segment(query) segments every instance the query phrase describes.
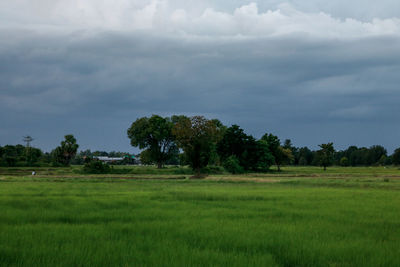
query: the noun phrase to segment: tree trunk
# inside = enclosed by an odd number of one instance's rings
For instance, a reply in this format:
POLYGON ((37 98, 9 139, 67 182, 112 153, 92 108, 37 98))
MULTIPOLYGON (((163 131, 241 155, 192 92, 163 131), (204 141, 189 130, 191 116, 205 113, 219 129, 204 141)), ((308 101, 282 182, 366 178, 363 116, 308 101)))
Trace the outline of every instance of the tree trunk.
POLYGON ((324 164, 324 171, 326 171, 326 166, 324 164))
POLYGON ((280 172, 281 171, 280 166, 281 165, 277 165, 278 172, 280 172))
POLYGON ((159 169, 163 168, 162 167, 162 162, 158 162, 157 167, 159 169))

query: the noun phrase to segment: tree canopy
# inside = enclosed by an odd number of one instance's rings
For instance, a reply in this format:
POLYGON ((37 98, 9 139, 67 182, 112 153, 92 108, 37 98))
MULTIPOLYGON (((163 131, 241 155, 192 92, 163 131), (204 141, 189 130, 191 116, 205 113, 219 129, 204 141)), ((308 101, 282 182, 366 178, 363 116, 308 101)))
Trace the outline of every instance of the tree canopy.
POLYGON ((60 143, 62 144, 52 151, 52 154, 53 160, 56 164, 60 164, 65 166, 69 166, 71 162, 71 161, 75 156, 79 147, 75 138, 72 134, 68 134, 70 135, 65 135, 64 140, 60 143))
POLYGON ((319 159, 320 164, 324 167, 324 170, 326 170, 326 167, 333 163, 332 162, 335 151, 334 147, 332 142, 325 144, 320 144, 319 146, 321 149, 317 151, 319 159))
POLYGON ((146 160, 156 162, 159 169, 164 165, 163 164, 177 153, 174 135, 172 133, 173 123, 170 117, 166 117, 164 118, 158 115, 154 115, 149 118, 143 117, 136 120, 127 131, 130 142, 132 146, 147 150, 146 155, 146 160))
POLYGON ((210 160, 213 151, 218 141, 222 138, 223 126, 218 120, 209 120, 202 116, 196 116, 190 117, 180 116, 174 118, 175 124, 173 128, 173 134, 175 135, 178 146, 183 150, 190 166, 199 176, 201 169, 207 166, 210 160))
POLYGON ((280 139, 276 136, 275 135, 266 133, 262 136, 261 140, 265 141, 274 159, 274 161, 277 167, 278 171, 280 171, 280 166, 285 163, 290 163, 294 158, 292 153, 290 140, 286 140, 285 143, 286 148, 281 146, 280 141, 280 139))

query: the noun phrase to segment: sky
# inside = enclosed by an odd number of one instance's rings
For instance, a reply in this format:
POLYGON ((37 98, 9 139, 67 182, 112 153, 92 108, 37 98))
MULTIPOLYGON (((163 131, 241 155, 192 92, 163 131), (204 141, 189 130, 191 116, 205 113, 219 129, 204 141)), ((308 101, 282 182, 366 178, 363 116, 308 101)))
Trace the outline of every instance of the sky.
POLYGON ((170 116, 175 114, 196 115, 219 119, 226 125, 239 124, 247 133, 259 138, 266 132, 276 134, 282 140, 289 138, 295 146, 307 146, 315 150, 320 143, 333 142, 336 149, 344 149, 351 145, 364 146, 383 145, 391 152, 400 145, 400 0, 336 0, 283 1, 195 0, 15 0, 0 2, 0 145, 22 143, 22 136, 30 135, 35 139, 31 145, 50 151, 58 145, 66 134, 74 134, 81 149, 138 152, 129 143, 126 132, 133 121, 140 117, 153 115, 170 116))

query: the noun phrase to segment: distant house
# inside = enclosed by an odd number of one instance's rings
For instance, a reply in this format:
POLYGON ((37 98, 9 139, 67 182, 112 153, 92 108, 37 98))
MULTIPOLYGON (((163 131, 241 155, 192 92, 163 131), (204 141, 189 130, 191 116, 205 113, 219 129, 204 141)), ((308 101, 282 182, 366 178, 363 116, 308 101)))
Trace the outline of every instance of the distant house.
POLYGON ((99 156, 94 156, 93 158, 103 162, 109 163, 122 161, 125 159, 122 157, 115 157, 99 156))

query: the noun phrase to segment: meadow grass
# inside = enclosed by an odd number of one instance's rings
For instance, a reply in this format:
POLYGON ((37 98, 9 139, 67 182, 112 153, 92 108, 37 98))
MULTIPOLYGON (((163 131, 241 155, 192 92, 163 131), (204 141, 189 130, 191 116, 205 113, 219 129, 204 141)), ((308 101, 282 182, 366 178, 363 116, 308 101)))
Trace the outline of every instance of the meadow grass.
POLYGON ((332 168, 326 172, 311 168, 285 168, 283 173, 249 174, 237 176, 225 174, 211 176, 204 180, 174 180, 175 175, 157 174, 153 178, 167 178, 163 180, 152 180, 150 175, 117 178, 107 175, 83 176, 64 173, 69 178, 63 178, 58 174, 33 177, 26 175, 0 175, 0 266, 400 266, 400 172, 395 168, 390 169, 378 168, 332 168))

